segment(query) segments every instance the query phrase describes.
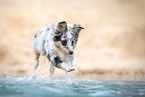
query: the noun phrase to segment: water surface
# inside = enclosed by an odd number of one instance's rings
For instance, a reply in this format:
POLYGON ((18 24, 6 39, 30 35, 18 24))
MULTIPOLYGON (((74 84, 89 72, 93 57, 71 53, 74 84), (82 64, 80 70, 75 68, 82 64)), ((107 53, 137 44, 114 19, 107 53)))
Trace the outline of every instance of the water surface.
POLYGON ((52 78, 54 79, 47 77, 43 76, 39 76, 33 79, 29 77, 12 77, 6 76, 8 77, 0 77, 0 97, 145 97, 145 81, 128 81, 110 80, 99 80, 81 79, 72 79, 72 84, 67 84, 65 80, 66 79, 62 79, 52 78))

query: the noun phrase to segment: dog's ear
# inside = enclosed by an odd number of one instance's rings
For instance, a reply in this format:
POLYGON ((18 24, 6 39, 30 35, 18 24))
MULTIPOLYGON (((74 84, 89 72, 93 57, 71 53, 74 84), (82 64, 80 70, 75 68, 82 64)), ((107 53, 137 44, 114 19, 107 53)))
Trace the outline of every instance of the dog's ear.
POLYGON ((74 25, 73 28, 74 33, 77 35, 79 35, 79 34, 82 28, 83 30, 84 28, 82 25, 78 24, 79 25, 74 25))
POLYGON ((62 33, 62 32, 67 30, 67 25, 66 21, 61 21, 63 22, 59 22, 57 25, 56 31, 57 29, 57 31, 62 33))

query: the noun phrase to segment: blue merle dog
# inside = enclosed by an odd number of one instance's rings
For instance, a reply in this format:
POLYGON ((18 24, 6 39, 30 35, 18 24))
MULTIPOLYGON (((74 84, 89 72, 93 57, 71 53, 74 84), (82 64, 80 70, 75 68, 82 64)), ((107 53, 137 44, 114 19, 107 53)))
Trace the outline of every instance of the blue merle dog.
POLYGON ((72 24, 66 25, 68 24, 64 21, 60 22, 55 25, 46 25, 40 29, 40 30, 35 36, 32 42, 32 48, 35 54, 35 62, 32 69, 33 71, 33 77, 35 74, 35 70, 38 66, 39 62, 39 57, 40 55, 45 57, 48 58, 51 63, 50 68, 50 74, 52 75, 54 73, 55 69, 55 67, 65 70, 66 74, 70 76, 70 72, 74 70, 73 65, 72 67, 73 57, 73 52, 78 40, 79 32, 82 30, 80 29, 85 29, 80 24, 78 25, 70 25, 72 24))

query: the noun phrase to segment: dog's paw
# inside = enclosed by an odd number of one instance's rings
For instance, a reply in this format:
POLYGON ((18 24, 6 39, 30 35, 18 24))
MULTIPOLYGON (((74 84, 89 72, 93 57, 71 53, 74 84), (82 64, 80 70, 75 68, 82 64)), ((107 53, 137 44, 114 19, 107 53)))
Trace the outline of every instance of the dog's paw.
POLYGON ((74 71, 75 70, 74 67, 70 66, 65 63, 64 62, 61 66, 63 70, 67 71, 68 72, 74 71))
POLYGON ((69 68, 68 72, 70 72, 76 70, 72 67, 70 68, 69 68))
POLYGON ((32 79, 37 78, 35 77, 37 76, 32 74, 30 78, 32 79))
POLYGON ((66 70, 68 72, 74 71, 75 70, 74 67, 70 66, 68 66, 66 70))

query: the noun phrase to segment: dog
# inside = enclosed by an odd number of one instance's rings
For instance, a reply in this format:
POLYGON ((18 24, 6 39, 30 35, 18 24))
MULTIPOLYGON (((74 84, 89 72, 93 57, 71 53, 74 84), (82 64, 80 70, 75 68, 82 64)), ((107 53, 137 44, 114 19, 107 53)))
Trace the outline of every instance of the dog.
POLYGON ((66 21, 63 21, 59 22, 55 25, 46 25, 42 27, 36 35, 35 35, 33 40, 32 41, 32 48, 35 55, 35 61, 33 66, 32 67, 32 75, 34 78, 35 74, 35 70, 38 66, 39 62, 39 59, 40 55, 46 57, 51 62, 50 69, 50 75, 54 75, 53 74, 55 70, 55 67, 60 69, 65 70, 67 78, 69 75, 70 77, 70 72, 75 70, 72 64, 73 63, 73 59, 74 55, 73 53, 76 46, 81 29, 83 29, 85 28, 81 25, 80 24, 78 25, 67 24, 67 22, 66 21))

